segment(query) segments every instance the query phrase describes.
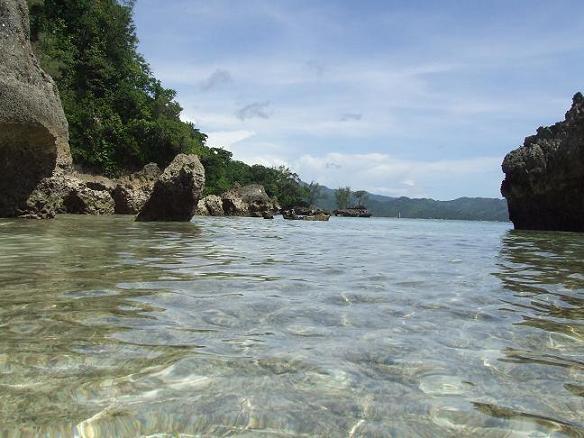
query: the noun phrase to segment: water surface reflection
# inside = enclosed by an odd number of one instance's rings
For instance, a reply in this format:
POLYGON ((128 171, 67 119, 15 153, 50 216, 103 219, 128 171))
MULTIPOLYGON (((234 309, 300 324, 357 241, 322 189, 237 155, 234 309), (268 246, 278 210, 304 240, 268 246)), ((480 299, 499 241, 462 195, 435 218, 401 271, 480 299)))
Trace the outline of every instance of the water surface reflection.
POLYGON ((196 218, 193 224, 136 224, 129 218, 63 217, 51 222, 0 221, 0 435, 55 433, 84 436, 127 436, 179 433, 220 436, 238 434, 353 436, 582 436, 584 366, 582 311, 584 239, 577 235, 509 232, 506 224, 376 219, 369 221, 338 219, 326 224, 227 218, 196 218))

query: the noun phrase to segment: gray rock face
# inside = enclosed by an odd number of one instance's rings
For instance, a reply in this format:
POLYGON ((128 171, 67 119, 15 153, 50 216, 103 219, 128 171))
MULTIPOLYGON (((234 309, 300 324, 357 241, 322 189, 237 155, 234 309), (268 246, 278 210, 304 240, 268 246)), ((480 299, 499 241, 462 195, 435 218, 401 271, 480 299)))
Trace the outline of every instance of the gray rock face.
POLYGON ((221 199, 222 199, 224 214, 227 216, 249 216, 249 206, 242 198, 239 192, 240 187, 236 187, 222 194, 221 199))
POLYGON ((219 196, 213 195, 209 195, 198 202, 196 214, 203 216, 224 216, 223 204, 223 200, 219 196))
POLYGON ((156 163, 150 163, 144 167, 141 171, 135 173, 121 179, 112 192, 112 195, 115 201, 115 212, 118 214, 138 214, 147 201, 151 194, 155 183, 162 172, 156 163))
POLYGON ((191 155, 179 154, 156 181, 151 195, 137 217, 136 221, 190 221, 195 213, 200 196, 204 188, 205 176, 204 169, 197 156, 191 155))
POLYGON ((27 199, 42 179, 51 176, 56 167, 68 167, 71 163, 68 142, 68 126, 54 82, 40 67, 31 49, 29 38, 29 20, 26 0, 0 0, 0 216, 16 216, 19 209, 25 208, 27 199))
POLYGON ((108 190, 99 187, 103 184, 107 185, 107 182, 99 180, 99 185, 94 179, 88 180, 88 176, 81 176, 86 179, 59 172, 53 176, 43 179, 34 190, 27 200, 25 209, 19 212, 20 217, 42 219, 54 217, 58 213, 101 215, 114 214, 114 202, 108 190))
POLYGON ((109 192, 91 189, 86 186, 81 186, 81 187, 71 191, 63 200, 63 204, 67 212, 71 214, 104 215, 109 215, 114 214, 114 201, 109 192))
POLYGON ((263 186, 256 184, 251 184, 244 186, 236 186, 232 189, 224 193, 221 197, 223 205, 224 214, 228 216, 243 216, 262 217, 267 213, 273 213, 279 209, 277 203, 268 196, 263 186))
POLYGON ((584 231, 584 97, 580 92, 574 96, 572 108, 566 113, 565 120, 549 127, 540 127, 535 135, 526 138, 523 146, 511 152, 505 157, 502 167, 506 176, 501 189, 503 196, 507 199, 510 218, 516 229, 535 229, 539 230, 584 231))

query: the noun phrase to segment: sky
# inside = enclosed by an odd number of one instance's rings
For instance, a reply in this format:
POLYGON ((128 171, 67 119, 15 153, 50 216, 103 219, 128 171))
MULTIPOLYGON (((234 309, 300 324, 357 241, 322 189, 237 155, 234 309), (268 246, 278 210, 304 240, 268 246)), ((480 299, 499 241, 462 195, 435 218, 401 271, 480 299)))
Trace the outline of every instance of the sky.
POLYGON ((239 0, 138 0, 134 11, 140 49, 158 79, 177 92, 177 99, 184 108, 183 119, 192 121, 209 136, 207 144, 231 150, 235 158, 251 164, 287 165, 306 182, 314 181, 332 188, 343 186, 389 196, 429 197, 444 200, 465 196, 500 197, 501 163, 506 153, 521 145, 538 127, 562 120, 574 93, 584 88, 584 2, 580 0, 239 0))

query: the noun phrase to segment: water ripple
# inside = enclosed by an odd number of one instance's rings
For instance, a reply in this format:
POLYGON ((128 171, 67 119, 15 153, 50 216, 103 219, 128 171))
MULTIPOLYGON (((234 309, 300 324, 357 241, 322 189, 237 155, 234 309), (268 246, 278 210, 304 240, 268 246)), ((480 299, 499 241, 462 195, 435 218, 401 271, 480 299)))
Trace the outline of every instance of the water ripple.
POLYGON ((63 217, 47 222, 1 220, 0 224, 0 435, 123 436, 157 436, 177 434, 204 436, 458 436, 584 436, 584 236, 565 233, 524 233, 509 231, 508 224, 378 219, 333 219, 328 223, 300 223, 239 218, 197 218, 190 224, 143 224, 124 218, 63 217))

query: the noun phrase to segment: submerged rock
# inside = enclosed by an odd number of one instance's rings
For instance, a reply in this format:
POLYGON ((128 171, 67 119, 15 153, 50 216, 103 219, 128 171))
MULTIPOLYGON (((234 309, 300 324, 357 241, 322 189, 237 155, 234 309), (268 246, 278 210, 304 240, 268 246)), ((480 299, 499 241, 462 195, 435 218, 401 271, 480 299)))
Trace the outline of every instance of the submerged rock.
POLYGON ((178 154, 157 180, 151 195, 137 217, 136 221, 190 221, 195 213, 200 196, 204 188, 205 176, 204 169, 197 156, 192 155, 178 154))
POLYGON ((584 96, 578 92, 574 97, 571 109, 566 113, 565 120, 549 127, 540 127, 535 135, 526 138, 523 146, 506 155, 502 166, 505 177, 501 189, 503 196, 507 199, 510 218, 516 229, 560 230, 584 232, 584 96))
POLYGON ((27 2, 23 0, 0 0, 0 216, 16 216, 27 208, 27 200, 37 185, 45 178, 51 176, 57 167, 67 168, 71 163, 68 141, 68 126, 55 83, 41 68, 33 53, 29 39, 30 35, 27 2))

